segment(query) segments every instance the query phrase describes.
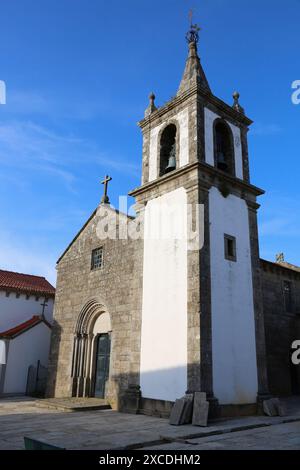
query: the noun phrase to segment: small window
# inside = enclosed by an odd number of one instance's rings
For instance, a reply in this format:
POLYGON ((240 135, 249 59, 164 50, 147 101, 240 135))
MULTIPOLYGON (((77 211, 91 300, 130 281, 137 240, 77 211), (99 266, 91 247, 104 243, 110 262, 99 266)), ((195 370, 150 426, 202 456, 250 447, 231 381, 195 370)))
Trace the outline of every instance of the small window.
POLYGON ((290 281, 284 281, 283 283, 284 299, 285 307, 285 311, 291 313, 293 309, 292 294, 292 285, 290 281))
POLYGON ((101 248, 94 249, 92 252, 91 266, 91 270, 93 270, 98 269, 103 267, 103 247, 99 247, 101 248))
POLYGON ((29 300, 30 296, 29 294, 26 294, 26 300, 29 300))
POLYGON ((10 292, 7 291, 6 293, 6 297, 9 297, 10 296, 10 292))
POLYGON ((20 298, 20 293, 16 293, 16 297, 17 299, 20 298))
POLYGON ((35 301, 39 301, 40 299, 39 295, 38 297, 37 295, 35 298, 35 301))
POLYGON ((224 237, 225 258, 226 259, 232 261, 236 261, 236 238, 232 236, 225 234, 224 237))

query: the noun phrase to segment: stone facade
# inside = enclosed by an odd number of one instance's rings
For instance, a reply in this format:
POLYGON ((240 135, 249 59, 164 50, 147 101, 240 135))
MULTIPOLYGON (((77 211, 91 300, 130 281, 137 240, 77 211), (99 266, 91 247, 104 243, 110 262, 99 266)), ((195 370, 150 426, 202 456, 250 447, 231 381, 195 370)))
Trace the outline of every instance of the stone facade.
MULTIPOLYGON (((129 383, 136 383, 139 368, 140 320, 139 316, 142 287, 141 263, 142 249, 140 241, 116 240, 100 240, 97 234, 97 228, 100 221, 99 212, 95 211, 86 225, 58 263, 57 292, 49 367, 48 396, 64 397, 80 395, 87 396, 93 395, 92 384, 77 392, 73 387, 72 369, 74 349, 74 344, 77 334, 83 335, 78 339, 83 343, 85 341, 84 334, 93 336, 92 330, 81 334, 77 330, 77 324, 80 314, 86 305, 91 301, 95 306, 95 317, 104 312, 108 312, 111 320, 112 338, 112 349, 109 382, 107 389, 107 397, 116 405, 121 390, 128 387, 129 383), (96 270, 91 270, 91 251, 99 246, 103 247, 104 259, 104 266, 96 270)), ((82 369, 77 372, 78 378, 93 380, 93 372, 88 364, 82 364, 82 369)), ((117 213, 121 220, 128 217, 117 213)))

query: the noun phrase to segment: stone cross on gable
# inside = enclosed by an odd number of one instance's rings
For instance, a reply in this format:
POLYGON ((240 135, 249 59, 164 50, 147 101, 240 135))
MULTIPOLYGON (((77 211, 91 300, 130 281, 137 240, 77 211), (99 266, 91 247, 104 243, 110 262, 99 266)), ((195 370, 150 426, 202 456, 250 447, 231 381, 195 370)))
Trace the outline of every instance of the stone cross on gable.
POLYGON ((49 306, 48 305, 46 302, 46 298, 42 304, 40 304, 42 307, 42 316, 44 316, 45 307, 49 306))
POLYGON ((104 193, 102 197, 101 202, 103 204, 109 204, 109 198, 107 194, 108 184, 112 179, 110 176, 106 175, 103 181, 100 183, 104 185, 104 193))

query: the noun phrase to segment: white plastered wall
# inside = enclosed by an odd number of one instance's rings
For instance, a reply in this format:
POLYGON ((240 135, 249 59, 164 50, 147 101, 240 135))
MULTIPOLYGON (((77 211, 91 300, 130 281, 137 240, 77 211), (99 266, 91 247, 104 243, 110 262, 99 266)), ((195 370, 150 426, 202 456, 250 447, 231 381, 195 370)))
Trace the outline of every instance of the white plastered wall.
POLYGON ((27 381, 28 368, 30 365, 37 366, 38 359, 44 367, 47 367, 50 344, 51 329, 42 322, 35 326, 15 338, 10 340, 5 376, 5 380, 3 394, 25 394, 27 381))
MULTIPOLYGON (((45 301, 45 296, 40 296, 38 301, 34 295, 31 295, 28 300, 25 294, 21 293, 18 299, 16 296, 16 292, 10 292, 8 298, 5 291, 0 291, 0 330, 1 332, 14 327, 30 319, 35 315, 41 315, 42 311, 42 307, 41 304, 45 301)), ((54 300, 50 297, 47 301, 47 306, 45 309, 45 317, 49 323, 52 323, 54 300)))
POLYGON ((187 242, 186 238, 187 202, 187 196, 184 188, 180 188, 148 202, 145 211, 145 227, 143 281, 143 291, 140 382, 143 397, 148 398, 173 401, 183 395, 187 388, 187 242), (162 235, 163 228, 170 232, 162 235))
POLYGON ((213 380, 214 394, 219 400, 221 404, 240 404, 255 403, 257 395, 257 375, 255 329, 250 245, 249 232, 248 209, 245 201, 233 195, 224 198, 216 188, 212 187, 209 194, 210 232, 211 280, 212 326, 213 372, 213 380), (237 257, 237 262, 225 260, 224 239, 224 234, 236 237, 237 257))

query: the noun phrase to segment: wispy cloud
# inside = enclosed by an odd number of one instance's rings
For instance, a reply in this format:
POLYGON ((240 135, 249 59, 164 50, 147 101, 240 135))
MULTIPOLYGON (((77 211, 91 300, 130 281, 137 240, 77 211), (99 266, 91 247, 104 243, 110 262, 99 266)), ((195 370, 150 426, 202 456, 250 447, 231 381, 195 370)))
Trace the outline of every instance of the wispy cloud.
POLYGON ((297 197, 293 198, 289 196, 275 192, 271 192, 263 203, 259 213, 259 228, 261 251, 264 258, 275 259, 275 254, 283 251, 286 255, 287 260, 295 264, 300 264, 299 240, 300 234, 300 203, 297 197))
POLYGON ((272 123, 266 124, 261 123, 257 122, 259 123, 255 123, 251 129, 251 135, 262 136, 270 136, 279 134, 284 131, 283 130, 283 129, 280 125, 272 123))
POLYGON ((262 236, 284 236, 288 238, 293 237, 300 237, 300 204, 298 199, 279 194, 272 192, 268 195, 268 199, 263 204, 260 213, 261 222, 259 228, 262 236))
POLYGON ((125 162, 120 158, 115 158, 98 148, 97 144, 91 141, 75 137, 72 135, 63 135, 36 124, 31 121, 19 121, 0 122, 0 160, 1 164, 8 167, 29 168, 33 171, 46 173, 48 176, 58 178, 64 183, 69 190, 74 191, 74 184, 76 181, 76 176, 74 172, 76 165, 82 165, 83 161, 88 162, 97 166, 104 166, 120 172, 134 174, 138 175, 139 167, 129 162, 125 162))
POLYGON ((89 93, 84 94, 80 97, 77 95, 75 100, 73 95, 66 96, 66 92, 61 96, 57 94, 55 95, 45 92, 37 90, 11 90, 8 86, 5 113, 7 117, 11 116, 20 118, 42 116, 55 120, 72 120, 85 121, 101 117, 109 117, 116 118, 122 122, 126 121, 130 118, 135 115, 139 117, 144 110, 140 107, 135 106, 130 103, 124 102, 124 106, 120 107, 114 100, 118 100, 116 95, 111 96, 103 92, 101 96, 97 91, 97 99, 91 100, 89 93))
POLYGON ((36 243, 32 244, 27 239, 26 241, 21 239, 11 232, 0 231, 0 243, 1 247, 0 254, 0 268, 25 273, 45 276, 54 285, 56 281, 56 271, 55 267, 56 263, 56 257, 54 253, 51 253, 51 250, 44 250, 45 247, 36 243))

